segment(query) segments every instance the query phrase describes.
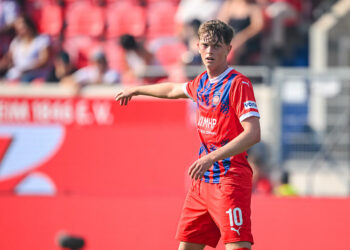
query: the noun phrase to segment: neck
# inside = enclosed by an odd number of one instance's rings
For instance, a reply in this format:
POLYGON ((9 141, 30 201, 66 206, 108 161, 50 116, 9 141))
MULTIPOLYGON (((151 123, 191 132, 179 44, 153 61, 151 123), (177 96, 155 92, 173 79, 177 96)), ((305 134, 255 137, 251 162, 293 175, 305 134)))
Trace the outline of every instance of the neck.
POLYGON ((226 64, 221 67, 216 69, 213 69, 207 68, 207 72, 210 80, 211 79, 214 78, 222 74, 228 67, 228 65, 226 64))

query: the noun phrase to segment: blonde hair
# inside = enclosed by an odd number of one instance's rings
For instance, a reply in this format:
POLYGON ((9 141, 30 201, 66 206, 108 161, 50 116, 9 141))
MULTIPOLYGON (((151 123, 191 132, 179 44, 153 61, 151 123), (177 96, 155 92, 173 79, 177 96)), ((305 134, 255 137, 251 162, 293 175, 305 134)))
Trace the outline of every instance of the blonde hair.
POLYGON ((199 39, 203 39, 210 42, 214 43, 223 42, 229 45, 231 42, 234 36, 234 32, 233 28, 229 25, 221 21, 216 19, 217 20, 213 20, 207 21, 201 24, 199 28, 198 33, 199 39))

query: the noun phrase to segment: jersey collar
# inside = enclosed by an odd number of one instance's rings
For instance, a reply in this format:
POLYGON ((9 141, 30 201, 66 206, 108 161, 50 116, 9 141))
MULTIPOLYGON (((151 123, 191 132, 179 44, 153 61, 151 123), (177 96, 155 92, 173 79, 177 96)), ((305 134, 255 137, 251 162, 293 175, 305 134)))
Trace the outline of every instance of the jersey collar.
POLYGON ((214 78, 208 80, 212 83, 216 83, 222 80, 233 68, 229 67, 223 72, 223 73, 218 76, 214 78))

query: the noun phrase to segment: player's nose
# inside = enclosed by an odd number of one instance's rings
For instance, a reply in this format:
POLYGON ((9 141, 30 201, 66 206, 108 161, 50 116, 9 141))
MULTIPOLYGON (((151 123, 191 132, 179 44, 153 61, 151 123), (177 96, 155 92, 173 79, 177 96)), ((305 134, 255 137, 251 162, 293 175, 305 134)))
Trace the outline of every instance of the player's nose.
POLYGON ((208 46, 207 48, 207 52, 209 53, 213 53, 212 52, 214 48, 213 46, 208 46))

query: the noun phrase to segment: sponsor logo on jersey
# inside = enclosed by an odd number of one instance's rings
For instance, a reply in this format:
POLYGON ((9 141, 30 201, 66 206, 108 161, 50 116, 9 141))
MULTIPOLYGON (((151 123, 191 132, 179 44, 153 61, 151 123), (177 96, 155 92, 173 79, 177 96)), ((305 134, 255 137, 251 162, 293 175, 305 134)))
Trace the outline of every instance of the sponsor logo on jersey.
POLYGON ((198 124, 197 122, 198 127, 202 127, 206 129, 212 130, 215 126, 217 124, 217 120, 214 118, 209 118, 201 116, 200 116, 198 120, 198 124))
POLYGON ((247 101, 245 102, 244 103, 244 107, 245 109, 249 109, 254 108, 252 109, 257 109, 257 107, 256 102, 252 101, 247 101))
POLYGON ((218 105, 220 102, 221 92, 215 92, 213 96, 213 102, 212 102, 214 106, 218 105))

